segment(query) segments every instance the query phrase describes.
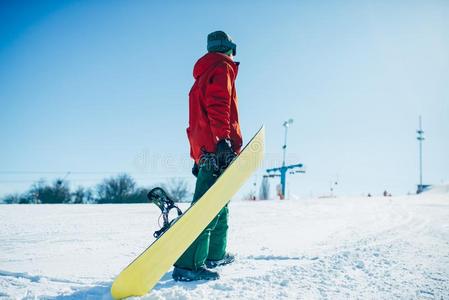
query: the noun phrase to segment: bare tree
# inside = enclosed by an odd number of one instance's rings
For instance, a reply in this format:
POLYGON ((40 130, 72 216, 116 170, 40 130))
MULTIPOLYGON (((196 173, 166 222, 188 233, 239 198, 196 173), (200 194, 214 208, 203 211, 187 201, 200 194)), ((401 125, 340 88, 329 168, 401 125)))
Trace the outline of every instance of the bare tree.
POLYGON ((178 202, 182 202, 189 201, 188 196, 191 194, 188 185, 187 181, 183 178, 172 178, 165 184, 163 184, 163 188, 167 191, 174 201, 178 202))
POLYGON ((133 198, 136 188, 136 184, 132 177, 126 174, 122 174, 117 176, 106 179, 98 185, 96 190, 98 198, 98 203, 126 203, 133 198))
POLYGON ((22 202, 23 202, 23 196, 19 194, 10 194, 2 198, 2 203, 7 204, 18 204, 22 202))
POLYGON ((26 199, 26 203, 41 203, 46 204, 67 203, 71 203, 71 196, 68 181, 61 179, 56 179, 52 185, 47 184, 44 180, 40 180, 33 185, 27 194, 26 199))
POLYGON ((94 202, 92 190, 81 186, 79 186, 72 194, 72 199, 71 203, 76 204, 83 204, 92 203, 94 202))

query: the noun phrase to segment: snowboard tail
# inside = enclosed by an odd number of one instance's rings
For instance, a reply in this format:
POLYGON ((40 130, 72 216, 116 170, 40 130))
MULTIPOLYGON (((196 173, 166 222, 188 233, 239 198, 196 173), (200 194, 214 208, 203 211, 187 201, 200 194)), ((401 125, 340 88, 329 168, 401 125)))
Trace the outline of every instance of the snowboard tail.
POLYGON ((156 240, 133 261, 116 277, 111 288, 111 294, 113 298, 118 299, 133 296, 141 296, 149 292, 206 227, 259 166, 263 158, 265 133, 263 125, 261 128, 231 164, 208 191, 179 218, 168 230, 156 240))

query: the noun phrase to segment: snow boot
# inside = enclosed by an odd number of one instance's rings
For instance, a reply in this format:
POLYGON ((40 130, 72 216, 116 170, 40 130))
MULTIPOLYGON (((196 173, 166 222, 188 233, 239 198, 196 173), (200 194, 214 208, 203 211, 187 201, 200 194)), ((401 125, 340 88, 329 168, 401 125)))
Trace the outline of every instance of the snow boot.
POLYGON ((222 260, 206 260, 205 263, 206 267, 210 269, 215 268, 221 266, 227 265, 235 261, 235 256, 231 254, 227 253, 226 253, 222 260))
POLYGON ((175 281, 187 281, 208 280, 215 280, 219 279, 219 274, 216 272, 210 271, 202 267, 195 271, 193 270, 176 267, 175 267, 173 271, 172 276, 175 281))

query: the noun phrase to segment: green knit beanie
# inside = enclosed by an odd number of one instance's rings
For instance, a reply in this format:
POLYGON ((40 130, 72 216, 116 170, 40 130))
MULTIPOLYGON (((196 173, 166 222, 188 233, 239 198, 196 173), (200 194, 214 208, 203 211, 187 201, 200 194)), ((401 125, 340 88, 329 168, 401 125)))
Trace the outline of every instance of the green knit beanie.
POLYGON ((233 43, 232 39, 229 35, 222 31, 217 31, 210 33, 207 38, 207 51, 210 52, 215 52, 226 53, 232 50, 232 53, 234 57, 236 54, 236 45, 237 44, 233 43))

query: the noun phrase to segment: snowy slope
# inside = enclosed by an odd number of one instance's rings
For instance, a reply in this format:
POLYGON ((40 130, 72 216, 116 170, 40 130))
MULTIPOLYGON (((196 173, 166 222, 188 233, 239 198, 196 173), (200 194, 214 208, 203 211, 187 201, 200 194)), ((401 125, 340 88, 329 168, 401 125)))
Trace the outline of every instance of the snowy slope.
MULTIPOLYGON (((313 199, 292 201, 234 202, 230 206, 231 220, 229 250, 237 254, 236 264, 220 268, 221 280, 213 282, 185 283, 173 283, 169 271, 146 299, 345 299, 350 298, 373 299, 449 299, 449 194, 424 194, 419 196, 384 198, 353 198, 313 199)), ((152 242, 152 233, 157 228, 158 211, 150 205, 1 205, 0 213, 0 299, 30 298, 61 299, 109 299, 109 289, 115 275, 152 242)))

